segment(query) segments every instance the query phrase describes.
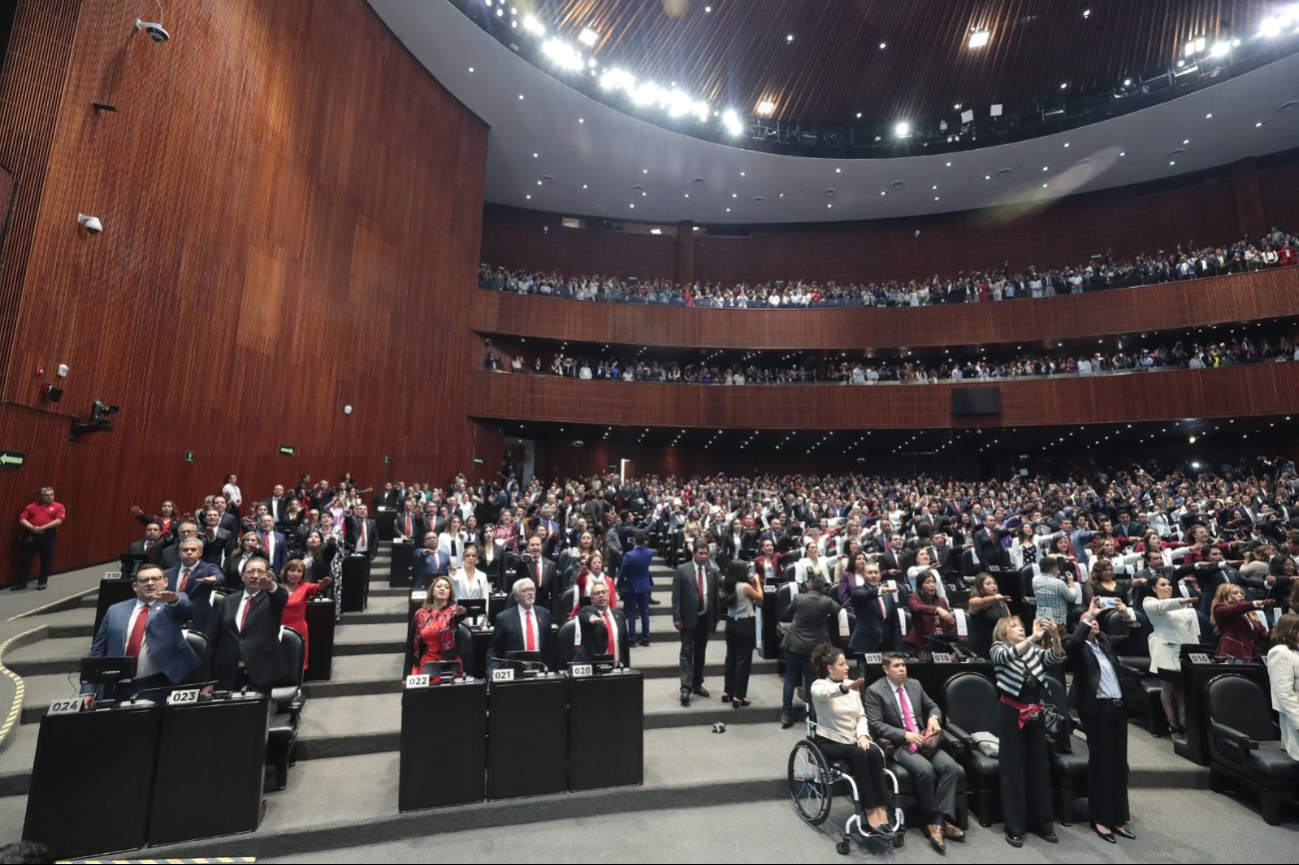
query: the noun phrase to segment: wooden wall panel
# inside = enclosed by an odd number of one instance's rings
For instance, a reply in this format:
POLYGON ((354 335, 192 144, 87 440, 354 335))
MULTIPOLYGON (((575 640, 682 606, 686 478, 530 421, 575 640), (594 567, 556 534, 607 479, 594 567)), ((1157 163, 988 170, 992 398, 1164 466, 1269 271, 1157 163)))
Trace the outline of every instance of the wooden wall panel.
POLYGON ((482 333, 582 342, 681 347, 763 349, 839 349, 936 347, 971 344, 1024 344, 1056 339, 1101 336, 1299 315, 1299 267, 1073 296, 914 308, 809 310, 723 310, 585 302, 480 290, 473 294, 472 328, 482 333))
POLYGON ((482 261, 491 265, 576 275, 584 273, 614 274, 621 277, 634 276, 642 280, 661 278, 675 280, 677 271, 677 248, 675 238, 668 235, 628 234, 600 229, 602 219, 595 217, 588 219, 589 229, 563 228, 561 221, 563 215, 524 210, 497 205, 487 205, 484 210, 482 246, 482 261))
POLYGON ((998 417, 953 418, 950 412, 953 385, 879 386, 726 386, 607 382, 481 372, 470 373, 470 386, 476 395, 470 410, 475 417, 524 421, 561 422, 575 419, 571 406, 580 405, 583 422, 619 426, 739 429, 905 429, 1060 425, 1281 414, 1299 410, 1299 363, 1287 362, 1217 369, 1001 382, 1002 414, 998 417))
MULTIPOLYGON (((39 484, 52 483, 72 514, 56 563, 62 568, 115 556, 140 529, 126 512, 133 502, 151 508, 167 496, 190 508, 234 471, 249 498, 306 472, 333 480, 348 469, 370 484, 393 478, 443 483, 470 465, 472 428, 466 417, 462 373, 472 362, 468 304, 477 264, 487 128, 419 65, 362 0, 224 0, 220 3, 169 4, 164 21, 173 39, 159 46, 133 28, 135 14, 116 3, 66 2, 75 31, 14 331, 0 423, 0 448, 25 449, 30 460, 24 472, 0 472, 0 509, 11 521, 39 484), (69 419, 35 409, 86 415, 95 397, 122 406, 113 431, 68 444, 69 419), (71 367, 62 403, 43 406, 37 391, 61 362, 71 367), (100 216, 105 232, 90 237, 74 222, 78 210, 100 216), (118 113, 95 113, 91 101, 112 103, 118 113), (295 459, 277 456, 280 443, 298 447, 295 459)), ((46 59, 10 53, 2 95, 6 109, 36 98, 18 83, 18 73, 50 75, 46 59)))

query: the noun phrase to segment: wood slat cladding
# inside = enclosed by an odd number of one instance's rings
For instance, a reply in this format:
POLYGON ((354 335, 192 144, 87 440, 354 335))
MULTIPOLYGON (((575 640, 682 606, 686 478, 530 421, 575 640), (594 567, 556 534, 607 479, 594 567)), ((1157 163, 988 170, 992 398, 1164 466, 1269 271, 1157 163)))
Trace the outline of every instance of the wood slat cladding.
MULTIPOLYGON (((951 414, 951 390, 962 385, 869 386, 726 386, 607 382, 481 372, 471 373, 469 385, 476 396, 469 410, 475 417, 523 421, 558 422, 574 420, 573 406, 581 406, 582 421, 614 426, 740 429, 910 429, 1058 425, 1269 415, 1299 410, 1299 363, 1289 362, 1205 370, 1000 382, 1002 405, 1001 416, 954 418, 951 414)), ((985 386, 991 382, 971 382, 963 386, 985 386)))
POLYGON ((670 82, 717 105, 751 114, 760 100, 772 100, 775 120, 852 124, 860 111, 864 122, 957 116, 956 102, 984 113, 993 102, 1015 107, 1116 85, 1125 78, 1175 62, 1188 38, 1252 35, 1260 19, 1276 6, 1262 0, 1149 0, 1139 3, 1116 0, 982 0, 954 3, 883 0, 670 0, 539 0, 532 9, 570 38, 589 25, 601 35, 593 53, 603 67, 618 66, 666 86, 670 82), (971 51, 966 44, 973 29, 988 29, 992 39, 986 48, 971 51))
POLYGON ((0 416, 0 446, 29 454, 24 472, 0 472, 0 511, 11 521, 40 484, 52 483, 71 514, 55 565, 63 568, 116 556, 140 530, 126 509, 172 497, 188 509, 236 472, 249 501, 306 472, 334 480, 346 469, 370 484, 392 477, 441 483, 470 466, 472 426, 465 416, 463 372, 471 363, 469 303, 479 250, 487 126, 428 75, 362 0, 227 0, 166 6, 171 42, 158 46, 133 27, 137 11, 110 3, 58 3, 75 23, 67 75, 57 104, 31 93, 24 80, 56 85, 45 56, 9 53, 1 96, 5 115, 58 111, 13 336, 0 416), (94 398, 122 406, 113 430, 68 443, 70 420, 40 411, 40 382, 56 381, 67 390, 56 411, 86 415, 94 398), (90 237, 74 221, 79 210, 100 217, 105 232, 90 237), (111 103, 118 113, 96 113, 91 102, 111 103), (277 455, 281 443, 297 447, 294 459, 277 455), (72 368, 66 380, 52 378, 63 362, 72 368))
POLYGON ((482 290, 473 295, 472 328, 481 333, 603 344, 644 345, 689 348, 852 350, 939 347, 955 345, 1002 344, 1024 345, 1059 339, 1097 337, 1299 315, 1299 267, 1287 269, 1050 298, 912 308, 805 310, 721 310, 586 302, 482 290))

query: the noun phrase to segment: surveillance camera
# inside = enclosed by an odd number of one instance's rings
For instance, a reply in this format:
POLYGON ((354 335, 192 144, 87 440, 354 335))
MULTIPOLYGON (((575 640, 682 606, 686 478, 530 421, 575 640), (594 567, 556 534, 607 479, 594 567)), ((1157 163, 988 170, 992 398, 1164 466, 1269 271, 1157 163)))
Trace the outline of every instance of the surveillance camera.
POLYGON ((103 232, 103 227, 101 221, 96 217, 79 213, 77 219, 78 223, 84 227, 86 231, 92 234, 97 234, 103 232))
POLYGON ((135 25, 139 30, 145 30, 153 41, 160 43, 164 43, 168 41, 170 37, 168 32, 161 23, 153 22, 146 22, 138 18, 135 25))

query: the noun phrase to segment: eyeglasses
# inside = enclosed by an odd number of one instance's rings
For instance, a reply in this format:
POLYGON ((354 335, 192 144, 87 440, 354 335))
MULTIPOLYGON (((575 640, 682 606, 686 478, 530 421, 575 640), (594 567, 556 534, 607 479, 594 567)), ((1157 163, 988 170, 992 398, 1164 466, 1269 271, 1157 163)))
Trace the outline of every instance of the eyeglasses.
POLYGON ((134 582, 141 583, 154 583, 165 582, 166 578, 161 576, 151 577, 145 577, 137 576, 134 582))

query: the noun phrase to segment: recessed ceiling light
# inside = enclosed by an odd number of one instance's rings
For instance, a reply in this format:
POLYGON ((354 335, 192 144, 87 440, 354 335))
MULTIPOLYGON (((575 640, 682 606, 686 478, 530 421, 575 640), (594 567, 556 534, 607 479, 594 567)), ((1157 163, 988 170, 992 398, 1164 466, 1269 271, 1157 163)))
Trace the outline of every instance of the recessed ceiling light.
POLYGON ((705 13, 711 13, 713 7, 709 6, 705 6, 705 13))
POLYGON ((743 178, 747 174, 743 171, 741 171, 740 174, 743 178))
POLYGON ((985 178, 985 180, 991 180, 991 175, 986 175, 985 178))
POLYGON ((542 185, 542 181, 538 180, 537 183, 537 185, 542 185))
POLYGON ((1169 164, 1170 166, 1174 166, 1176 165, 1176 161, 1174 160, 1170 160, 1169 164))
POLYGON ((1258 122, 1255 124, 1255 128, 1263 127, 1264 123, 1265 122, 1258 122))
POLYGON ((523 94, 520 94, 518 98, 520 99, 518 100, 524 100, 524 98, 525 98, 523 94))
POLYGON ((632 203, 628 206, 632 209, 634 209, 635 206, 634 203, 632 203))
POLYGON ((1089 18, 1091 13, 1091 9, 1087 9, 1082 13, 1084 18, 1089 18))
POLYGON ((731 212, 731 208, 727 207, 726 210, 727 213, 731 212))
POLYGON ((859 112, 856 114, 856 118, 859 119, 863 116, 861 112, 859 112))
POLYGON ((1071 145, 1070 144, 1069 142, 1065 142, 1064 145, 1065 148, 1067 148, 1071 145))
POLYGON ((528 200, 530 200, 532 196, 529 194, 524 197, 528 200))
POLYGON ((886 47, 886 43, 882 42, 878 45, 880 49, 885 49, 886 47))
POLYGON ((936 195, 934 200, 937 201, 939 200, 939 197, 937 196, 936 195))
POLYGON ((1047 188, 1049 184, 1045 183, 1043 184, 1043 188, 1047 188))
POLYGON ((1121 156, 1119 157, 1125 157, 1126 155, 1126 151, 1121 151, 1119 155, 1121 156))
POLYGON ((791 43, 795 39, 794 38, 793 34, 787 34, 786 39, 787 43, 791 43))
POLYGON ((1213 116, 1212 112, 1205 115, 1206 119, 1211 119, 1213 116))
POLYGON ((475 71, 474 68, 475 67, 469 67, 468 70, 471 74, 472 73, 475 71))
POLYGON ((584 123, 584 119, 583 118, 579 118, 579 124, 583 124, 584 123))
POLYGON ((968 41, 968 47, 975 49, 986 46, 990 40, 990 32, 985 29, 972 32, 968 41))
POLYGON ((534 158, 539 158, 539 154, 537 153, 535 153, 533 154, 534 158))
POLYGON ((643 169, 643 174, 647 174, 648 173, 648 169, 643 169))
POLYGON ((836 174, 841 173, 841 168, 836 168, 835 171, 836 174))
POLYGON ((961 102, 954 105, 954 110, 961 110, 962 106, 961 102))
POLYGON ((684 196, 686 198, 690 198, 689 193, 685 193, 684 196))
POLYGON ((827 206, 827 208, 832 208, 832 203, 828 203, 827 206))
POLYGON ((578 41, 588 47, 593 47, 598 40, 600 34, 588 27, 582 30, 578 37, 578 41))
POLYGON ((583 189, 588 189, 588 185, 587 184, 583 184, 583 189))
POLYGON ((1068 85, 1067 82, 1060 85, 1060 89, 1067 89, 1068 85))
POLYGON ((1044 166, 1042 170, 1044 171, 1044 172, 1049 170, 1049 166, 1044 166))
POLYGON ((1131 79, 1129 78, 1124 80, 1124 86, 1130 86, 1131 84, 1131 79))
POLYGON ((885 191, 881 191, 881 196, 886 196, 887 194, 887 192, 885 191))

